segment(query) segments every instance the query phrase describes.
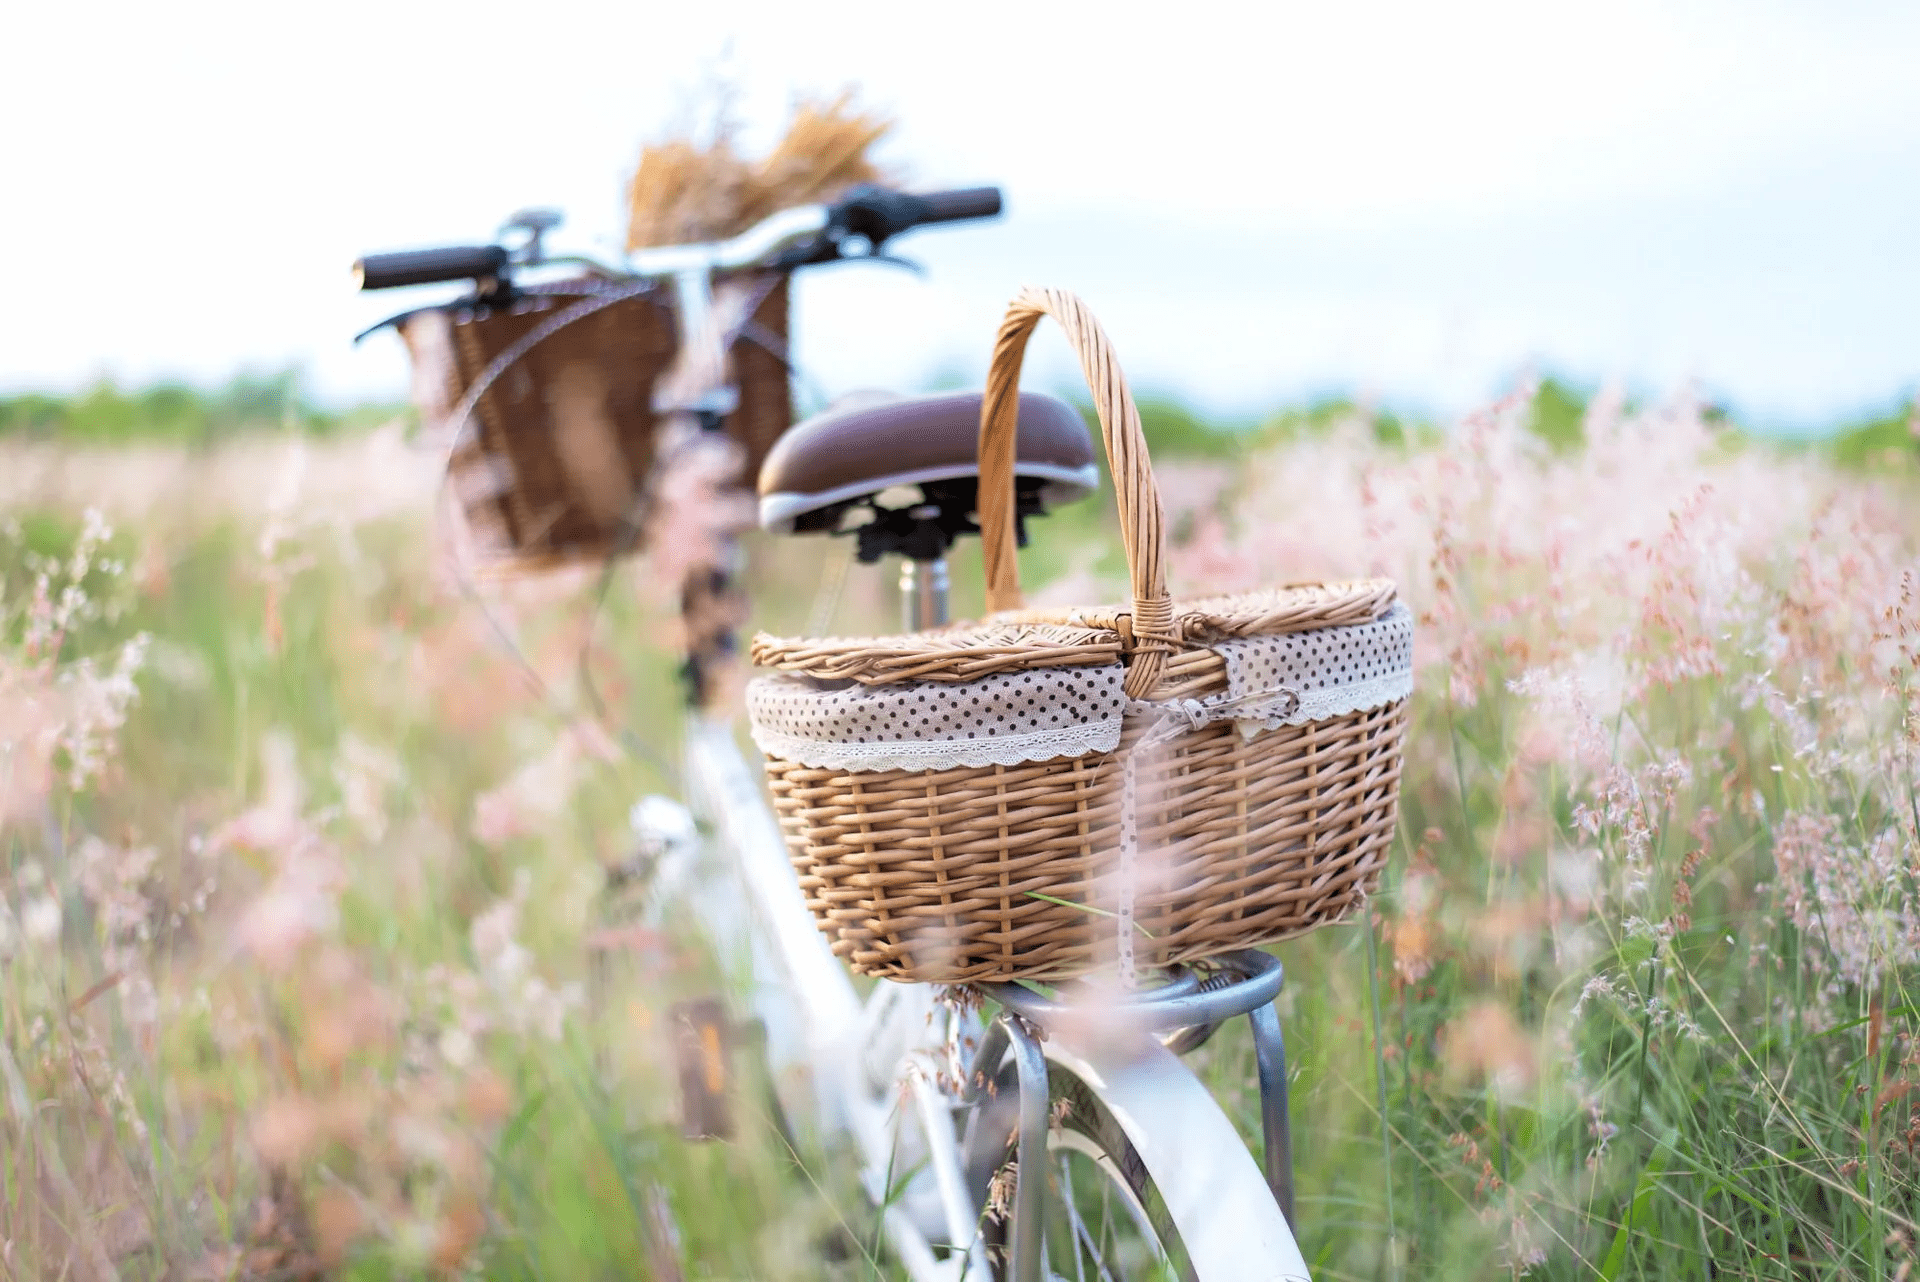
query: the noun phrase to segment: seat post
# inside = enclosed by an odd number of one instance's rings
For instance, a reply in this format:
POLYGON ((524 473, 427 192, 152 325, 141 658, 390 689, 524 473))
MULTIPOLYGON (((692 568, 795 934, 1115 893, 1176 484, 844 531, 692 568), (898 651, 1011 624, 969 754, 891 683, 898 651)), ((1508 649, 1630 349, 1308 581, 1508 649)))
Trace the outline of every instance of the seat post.
POLYGON ((949 615, 949 575, 946 557, 922 558, 902 557, 900 583, 903 629, 912 632, 946 625, 949 615))

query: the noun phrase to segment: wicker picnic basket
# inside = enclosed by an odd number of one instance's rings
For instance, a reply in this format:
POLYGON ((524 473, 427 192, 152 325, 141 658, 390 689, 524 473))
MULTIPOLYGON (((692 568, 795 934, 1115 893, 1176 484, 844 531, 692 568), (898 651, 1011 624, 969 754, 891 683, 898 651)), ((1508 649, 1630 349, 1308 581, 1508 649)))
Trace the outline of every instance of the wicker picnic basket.
POLYGON ((1411 671, 1411 620, 1386 580, 1300 585, 1176 605, 1165 588, 1162 508, 1135 406, 1105 334, 1077 297, 1029 288, 1012 303, 997 338, 982 412, 980 506, 990 617, 979 623, 891 638, 754 639, 754 661, 775 671, 749 686, 749 709, 789 848, 817 924, 854 971, 900 980, 939 982, 1065 978, 1115 963, 1124 974, 1271 942, 1343 917, 1375 882, 1393 837, 1411 671), (1119 607, 1022 612, 1014 551, 1013 471, 1018 380, 1026 341, 1044 314, 1063 326, 1094 395, 1119 506, 1133 599, 1119 607))
MULTIPOLYGON (((414 312, 397 321, 414 368, 414 399, 428 425, 454 429, 448 479, 482 560, 497 568, 536 569, 603 557, 623 547, 632 499, 648 481, 655 437, 654 383, 673 361, 677 345, 670 286, 581 279, 528 287, 499 304, 469 303, 414 312)), ((784 273, 731 280, 749 294, 748 319, 729 348, 740 399, 725 425, 753 470, 792 420, 787 362, 788 288, 784 273)))

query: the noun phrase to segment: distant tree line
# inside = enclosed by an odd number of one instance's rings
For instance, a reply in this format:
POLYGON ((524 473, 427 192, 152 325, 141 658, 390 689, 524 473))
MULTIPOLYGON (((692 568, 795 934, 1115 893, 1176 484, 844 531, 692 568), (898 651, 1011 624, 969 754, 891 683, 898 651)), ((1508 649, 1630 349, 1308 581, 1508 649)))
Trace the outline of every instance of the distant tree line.
MULTIPOLYGON (((397 404, 364 404, 342 409, 322 408, 309 397, 298 369, 264 373, 243 372, 217 389, 198 388, 182 382, 163 382, 128 390, 105 378, 77 394, 25 393, 0 397, 0 439, 34 439, 95 446, 140 442, 205 446, 248 433, 289 430, 322 437, 368 429, 409 411, 397 404)), ((1149 392, 1138 397, 1143 427, 1156 457, 1230 460, 1257 448, 1358 423, 1384 444, 1411 444, 1444 431, 1441 422, 1403 416, 1344 397, 1328 397, 1261 417, 1232 420, 1211 417, 1174 395, 1149 392)), ((1844 464, 1867 467, 1920 461, 1920 414, 1912 401, 1789 443, 1822 445, 1844 464)), ((1547 376, 1536 388, 1529 419, 1531 429, 1556 449, 1579 449, 1593 392, 1570 380, 1547 376)), ((1709 411, 1735 437, 1755 436, 1722 410, 1709 411)), ((1092 407, 1082 403, 1091 425, 1092 407)))
MULTIPOLYGON (((1344 397, 1330 397, 1279 411, 1259 420, 1228 422, 1206 418, 1174 396, 1144 395, 1138 399, 1143 429, 1155 456, 1230 459, 1264 446, 1356 425, 1387 445, 1410 445, 1434 438, 1446 429, 1440 420, 1405 416, 1344 397)), ((1893 403, 1888 409, 1804 434, 1782 435, 1743 424, 1724 407, 1708 406, 1705 417, 1723 427, 1730 443, 1767 441, 1790 448, 1825 449, 1843 465, 1872 468, 1920 463, 1920 400, 1909 399, 1893 403)), ((1528 428, 1555 450, 1577 451, 1585 445, 1588 413, 1596 391, 1561 377, 1545 377, 1537 384, 1528 414, 1528 428)), ((1091 405, 1082 404, 1090 425, 1094 422, 1091 405)), ((1624 409, 1641 408, 1631 401, 1624 409)))
POLYGON ((33 439, 102 446, 140 442, 204 446, 247 433, 290 430, 313 435, 331 435, 375 426, 402 410, 395 405, 363 405, 335 411, 318 406, 307 393, 298 369, 264 373, 242 372, 220 388, 208 389, 170 381, 128 390, 105 378, 76 394, 25 393, 0 397, 0 438, 33 439))

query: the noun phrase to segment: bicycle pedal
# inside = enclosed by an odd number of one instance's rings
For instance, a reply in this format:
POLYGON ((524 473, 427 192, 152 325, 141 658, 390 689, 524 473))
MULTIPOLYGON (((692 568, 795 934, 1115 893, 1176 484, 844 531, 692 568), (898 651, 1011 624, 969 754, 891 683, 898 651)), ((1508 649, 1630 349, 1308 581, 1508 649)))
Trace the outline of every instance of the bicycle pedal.
POLYGON ((727 1140, 733 1138, 731 1048, 731 1031, 723 1003, 715 997, 675 1003, 670 1012, 681 1093, 683 1135, 692 1140, 727 1140))

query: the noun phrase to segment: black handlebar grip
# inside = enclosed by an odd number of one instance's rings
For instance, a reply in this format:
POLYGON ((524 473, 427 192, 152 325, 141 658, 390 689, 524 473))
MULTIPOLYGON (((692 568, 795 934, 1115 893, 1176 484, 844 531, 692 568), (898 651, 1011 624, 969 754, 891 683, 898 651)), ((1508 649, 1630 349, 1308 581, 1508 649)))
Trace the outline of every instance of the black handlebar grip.
POLYGON ((1002 213, 1002 193, 996 186, 917 194, 918 199, 924 203, 928 215, 920 221, 932 223, 994 217, 1002 213))
POLYGON ((451 247, 366 255, 354 264, 354 276, 361 290, 377 290, 411 285, 502 276, 508 263, 508 250, 498 245, 451 247))

